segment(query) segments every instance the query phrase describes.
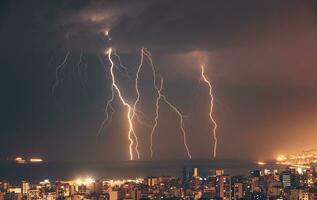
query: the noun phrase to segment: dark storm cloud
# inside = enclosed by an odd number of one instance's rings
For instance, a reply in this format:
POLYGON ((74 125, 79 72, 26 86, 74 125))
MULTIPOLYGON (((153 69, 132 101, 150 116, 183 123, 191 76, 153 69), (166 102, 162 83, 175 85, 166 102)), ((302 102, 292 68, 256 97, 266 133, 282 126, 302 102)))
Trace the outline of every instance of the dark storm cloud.
POLYGON ((211 50, 239 45, 246 41, 270 38, 276 36, 275 34, 284 35, 288 30, 290 35, 304 28, 305 32, 315 28, 316 22, 315 16, 311 7, 311 3, 306 1, 244 1, 208 1, 200 0, 198 1, 154 1, 140 12, 140 14, 130 16, 124 15, 113 25, 112 30, 114 41, 123 46, 130 45, 134 47, 145 46, 166 51, 211 50))
MULTIPOLYGON (((223 78, 225 82, 232 82, 244 84, 267 84, 272 82, 285 84, 297 82, 296 77, 290 78, 284 76, 284 65, 288 65, 288 70, 297 71, 303 67, 308 68, 309 73, 302 75, 301 81, 310 84, 316 84, 312 79, 306 80, 313 71, 310 66, 317 64, 312 54, 306 55, 307 51, 312 52, 316 49, 307 46, 308 43, 315 43, 317 31, 316 4, 312 1, 253 1, 249 0, 237 1, 179 1, 138 1, 127 3, 123 1, 88 1, 85 5, 70 9, 65 9, 58 14, 55 24, 62 42, 68 49, 101 52, 107 47, 111 45, 123 52, 135 51, 144 45, 158 56, 162 55, 160 61, 168 65, 178 59, 182 54, 189 59, 187 54, 197 50, 207 52, 210 58, 205 60, 212 62, 207 64, 214 65, 212 71, 223 78), (109 30, 112 39, 109 43, 104 35, 104 30, 109 30), (244 76, 243 72, 253 74, 252 80, 244 76), (292 55, 279 56, 283 54, 287 54, 290 50, 292 55), (277 71, 272 78, 270 72, 277 71), (305 62, 304 66, 298 62, 305 62), (301 44, 305 39, 305 45, 301 44), (261 71, 268 72, 263 74, 261 71)), ((185 69, 198 68, 185 63, 180 62, 185 69)), ((169 66, 178 72, 180 64, 169 66)), ((187 76, 192 76, 192 70, 188 70, 187 76)), ((199 56, 190 58, 199 60, 199 56)))
POLYGON ((56 15, 53 25, 59 34, 63 43, 79 48, 88 47, 91 51, 105 47, 106 39, 103 34, 103 30, 110 30, 113 45, 123 50, 139 48, 144 45, 154 50, 169 51, 213 50, 215 49, 240 45, 247 41, 264 41, 278 36, 302 34, 314 30, 315 32, 316 19, 313 1, 253 1, 249 0, 237 1, 208 1, 204 0, 192 1, 132 1, 128 3, 124 1, 70 1, 61 5, 56 15))

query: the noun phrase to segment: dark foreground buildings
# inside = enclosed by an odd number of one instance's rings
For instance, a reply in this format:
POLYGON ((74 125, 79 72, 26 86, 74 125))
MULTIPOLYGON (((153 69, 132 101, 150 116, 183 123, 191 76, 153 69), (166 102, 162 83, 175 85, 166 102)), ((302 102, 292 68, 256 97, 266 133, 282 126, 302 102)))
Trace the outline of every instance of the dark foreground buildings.
POLYGON ((54 199, 67 199, 71 200, 88 199, 124 200, 169 199, 190 199, 241 200, 275 200, 279 199, 296 200, 317 200, 317 168, 312 165, 309 169, 303 170, 297 170, 288 168, 283 171, 271 170, 253 170, 249 175, 233 176, 220 169, 214 170, 212 174, 203 177, 199 176, 199 169, 195 168, 192 169, 184 168, 181 177, 162 176, 160 177, 152 177, 130 180, 94 180, 91 178, 81 179, 70 181, 58 181, 52 182, 47 180, 37 183, 31 183, 27 181, 23 181, 19 184, 13 185, 6 181, 0 181, 0 200, 39 199, 43 199, 47 200, 54 199))

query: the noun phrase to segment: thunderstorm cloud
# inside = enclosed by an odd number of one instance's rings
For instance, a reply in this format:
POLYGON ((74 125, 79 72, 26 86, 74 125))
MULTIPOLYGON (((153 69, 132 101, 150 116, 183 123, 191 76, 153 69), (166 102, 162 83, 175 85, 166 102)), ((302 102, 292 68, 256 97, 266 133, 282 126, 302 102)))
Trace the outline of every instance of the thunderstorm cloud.
MULTIPOLYGON (((166 79, 165 91, 173 103, 177 104, 189 116, 185 121, 194 158, 208 158, 209 154, 210 129, 207 110, 208 98, 207 89, 199 80, 199 65, 206 65, 209 76, 214 87, 215 100, 215 114, 219 123, 219 156, 225 158, 272 158, 278 153, 293 151, 305 148, 317 148, 312 139, 317 128, 314 122, 316 113, 317 92, 317 61, 316 57, 317 45, 317 5, 315 1, 303 0, 265 0, 261 1, 247 0, 172 0, 133 0, 129 1, 119 0, 11 1, 0 2, 0 21, 1 111, 0 118, 3 123, 1 127, 0 157, 15 156, 24 151, 26 155, 40 154, 53 160, 64 159, 91 159, 91 153, 101 160, 126 160, 126 146, 125 127, 122 123, 121 107, 117 105, 117 116, 97 146, 95 136, 103 117, 104 103, 109 96, 109 83, 103 67, 109 65, 103 57, 105 49, 111 46, 121 55, 124 64, 128 66, 131 74, 135 73, 141 47, 149 49, 152 53, 155 64, 166 79), (68 51, 71 55, 61 76, 63 81, 54 98, 50 93, 55 77, 55 69, 63 60, 68 51), (74 70, 78 63, 78 57, 82 53, 86 71, 78 71, 74 70), (104 34, 108 30, 110 39, 104 34), (86 84, 83 88, 83 77, 86 84)), ((158 159, 185 158, 180 140, 179 129, 162 120, 157 142, 165 144, 158 159)), ((151 77, 149 71, 145 71, 142 102, 149 121, 153 120, 153 90, 148 83, 151 77)), ((135 95, 128 80, 124 77, 120 77, 120 84, 129 98, 133 99, 135 95)), ((143 139, 141 150, 146 153, 149 129, 137 127, 143 139)), ((162 115, 166 114, 166 121, 175 121, 175 116, 171 115, 167 108, 163 108, 162 115)))

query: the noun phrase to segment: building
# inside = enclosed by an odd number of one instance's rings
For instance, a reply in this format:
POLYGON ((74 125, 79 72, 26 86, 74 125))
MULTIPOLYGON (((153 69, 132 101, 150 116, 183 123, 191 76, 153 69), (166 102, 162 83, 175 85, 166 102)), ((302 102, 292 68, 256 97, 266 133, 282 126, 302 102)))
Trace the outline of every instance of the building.
POLYGON ((110 189, 109 192, 109 196, 110 200, 123 200, 125 198, 124 191, 120 189, 110 189))
POLYGON ((283 185, 283 187, 299 187, 300 185, 300 177, 298 173, 294 170, 286 170, 288 171, 283 171, 280 176, 280 179, 283 185))
POLYGON ((233 199, 236 200, 237 200, 243 197, 243 183, 234 183, 233 186, 233 190, 232 188, 233 194, 233 199))
POLYGON ((193 170, 193 177, 198 177, 198 168, 195 167, 193 170))
POLYGON ((22 181, 22 194, 25 195, 27 194, 30 188, 30 183, 25 181, 22 181))
POLYGON ((305 189, 301 189, 299 192, 299 198, 297 199, 302 200, 309 200, 309 191, 305 189))
POLYGON ((299 198, 299 189, 291 189, 289 194, 289 198, 287 199, 292 200, 298 200, 299 198))
POLYGON ((27 199, 30 200, 40 199, 40 191, 36 188, 31 188, 28 193, 28 195, 27 199))
POLYGON ((224 170, 222 169, 216 169, 215 172, 216 177, 217 176, 221 176, 224 175, 224 170))
POLYGON ((158 178, 156 177, 150 177, 148 178, 147 179, 147 184, 148 186, 153 187, 153 186, 158 184, 158 178))
POLYGON ((274 180, 270 180, 268 183, 267 194, 268 197, 275 198, 280 197, 282 195, 283 187, 282 183, 278 181, 274 180))
POLYGON ((231 199, 231 177, 228 175, 223 175, 219 177, 219 198, 220 196, 223 200, 227 200, 231 199))

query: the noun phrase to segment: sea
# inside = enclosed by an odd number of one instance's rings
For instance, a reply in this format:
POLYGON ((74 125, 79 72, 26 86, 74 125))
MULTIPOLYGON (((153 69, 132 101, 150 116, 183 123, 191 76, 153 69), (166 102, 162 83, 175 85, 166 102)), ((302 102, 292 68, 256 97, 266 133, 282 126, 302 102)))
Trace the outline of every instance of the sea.
POLYGON ((0 162, 0 180, 6 180, 13 183, 18 183, 22 180, 33 182, 37 182, 47 179, 51 181, 72 180, 79 178, 93 177, 95 180, 126 179, 141 178, 153 176, 169 176, 182 177, 184 169, 189 170, 193 168, 198 168, 199 174, 202 178, 213 174, 216 169, 223 169, 226 174, 235 175, 248 175, 252 171, 257 169, 262 170, 266 169, 273 170, 275 169, 282 170, 283 166, 278 165, 270 161, 265 163, 265 165, 258 165, 257 162, 244 160, 164 160, 162 161, 124 161, 102 162, 52 162, 30 163, 19 164, 12 162, 0 162))

